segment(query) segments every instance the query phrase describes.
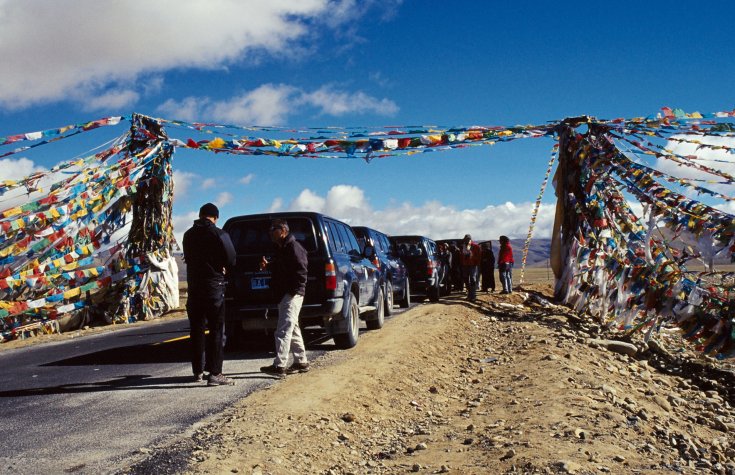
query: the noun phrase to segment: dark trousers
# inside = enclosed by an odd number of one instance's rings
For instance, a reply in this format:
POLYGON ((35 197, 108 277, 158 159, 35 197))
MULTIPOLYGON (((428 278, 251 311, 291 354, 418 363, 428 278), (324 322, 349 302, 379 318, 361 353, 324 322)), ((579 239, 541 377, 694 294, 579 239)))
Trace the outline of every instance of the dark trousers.
POLYGON ((495 290, 495 283, 494 268, 482 268, 482 287, 485 292, 489 289, 493 291, 495 290))
POLYGON ((195 375, 205 371, 217 375, 222 373, 224 354, 224 343, 223 339, 224 329, 224 304, 223 300, 205 299, 192 299, 187 302, 187 310, 190 326, 192 371, 195 375), (209 329, 209 333, 205 336, 205 329, 209 329))

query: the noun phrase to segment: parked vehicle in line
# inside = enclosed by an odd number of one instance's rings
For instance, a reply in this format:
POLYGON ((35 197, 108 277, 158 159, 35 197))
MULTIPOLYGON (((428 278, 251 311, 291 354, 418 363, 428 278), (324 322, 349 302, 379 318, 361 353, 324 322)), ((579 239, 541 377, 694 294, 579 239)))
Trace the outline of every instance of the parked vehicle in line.
POLYGON ((447 293, 445 278, 447 271, 444 264, 437 256, 437 247, 434 241, 424 236, 414 235, 405 235, 403 236, 391 236, 390 239, 397 250, 398 254, 408 267, 411 294, 423 298, 427 297, 434 302, 438 301, 440 296, 447 293))
MULTIPOLYGON (((352 226, 361 248, 370 245, 375 249, 375 255, 373 261, 380 271, 384 285, 383 291, 385 298, 385 315, 392 315, 394 302, 398 303, 401 308, 408 308, 410 304, 410 287, 407 267, 398 255, 392 243, 386 234, 369 227, 359 226, 352 226)), ((366 322, 369 324, 378 325, 376 320, 366 322)))
POLYGON ((381 274, 373 263, 374 247, 368 244, 362 251, 350 225, 319 213, 309 212, 286 212, 232 217, 222 227, 230 236, 237 254, 237 263, 228 280, 226 291, 226 336, 233 344, 250 332, 275 330, 278 316, 278 298, 269 287, 271 272, 260 270, 261 256, 272 257, 275 249, 268 232, 272 219, 286 220, 291 232, 308 253, 308 272, 305 296, 300 315, 301 326, 322 325, 334 340, 337 347, 344 349, 354 347, 358 339, 360 318, 372 322, 384 319, 385 301, 381 274))

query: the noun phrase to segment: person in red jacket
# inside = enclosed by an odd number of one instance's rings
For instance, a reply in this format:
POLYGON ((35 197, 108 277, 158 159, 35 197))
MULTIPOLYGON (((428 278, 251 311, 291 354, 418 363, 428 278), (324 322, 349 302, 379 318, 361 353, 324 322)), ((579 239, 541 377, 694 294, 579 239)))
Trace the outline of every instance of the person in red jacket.
POLYGON ((479 268, 481 260, 481 249, 479 245, 472 241, 471 237, 468 233, 464 237, 460 253, 460 261, 462 266, 465 283, 468 293, 467 300, 474 302, 476 299, 477 286, 479 275, 479 268))
POLYGON ((498 256, 498 267, 500 280, 503 288, 501 294, 508 294, 512 293, 512 270, 514 262, 513 253, 508 236, 500 236, 499 240, 500 244, 500 248, 498 256))

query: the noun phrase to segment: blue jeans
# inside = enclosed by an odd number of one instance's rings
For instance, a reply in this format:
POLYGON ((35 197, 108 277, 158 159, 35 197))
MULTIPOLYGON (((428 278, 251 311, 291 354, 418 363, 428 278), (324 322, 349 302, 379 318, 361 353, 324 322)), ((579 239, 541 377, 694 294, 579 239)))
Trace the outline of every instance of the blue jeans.
POLYGON ((499 275, 503 290, 503 292, 512 292, 512 273, 513 263, 508 263, 506 264, 499 264, 499 275))
POLYGON ((472 301, 476 299, 477 286, 479 275, 479 266, 464 266, 465 282, 468 292, 468 299, 472 301))

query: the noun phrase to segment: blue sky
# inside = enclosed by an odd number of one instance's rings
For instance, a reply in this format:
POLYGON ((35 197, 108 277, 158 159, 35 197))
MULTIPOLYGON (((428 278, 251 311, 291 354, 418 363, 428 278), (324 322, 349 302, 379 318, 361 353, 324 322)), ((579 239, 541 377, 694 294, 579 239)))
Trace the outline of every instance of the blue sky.
MULTIPOLYGON (((57 127, 107 116, 137 112, 165 118, 251 125, 326 126, 367 126, 432 124, 450 126, 532 124, 583 114, 605 118, 647 116, 666 106, 711 113, 735 107, 734 2, 714 1, 699 9, 689 2, 585 2, 556 5, 550 2, 374 1, 178 1, 130 0, 123 2, 28 0, 0 0, 0 136, 57 127)), ((203 201, 218 202, 223 217, 271 210, 316 209, 357 224, 371 225, 390 233, 422 233, 438 239, 470 233, 480 238, 496 238, 500 233, 524 238, 553 143, 547 139, 529 139, 490 146, 364 162, 360 160, 312 160, 287 158, 222 156, 204 152, 178 151, 174 160, 177 188, 174 210, 177 235, 182 233, 203 201)), ((84 138, 0 161, 0 178, 20 177, 39 167, 48 168, 124 132, 123 127, 86 134, 84 138)), ((553 192, 550 186, 537 225, 538 236, 547 237, 551 229, 553 192)))

